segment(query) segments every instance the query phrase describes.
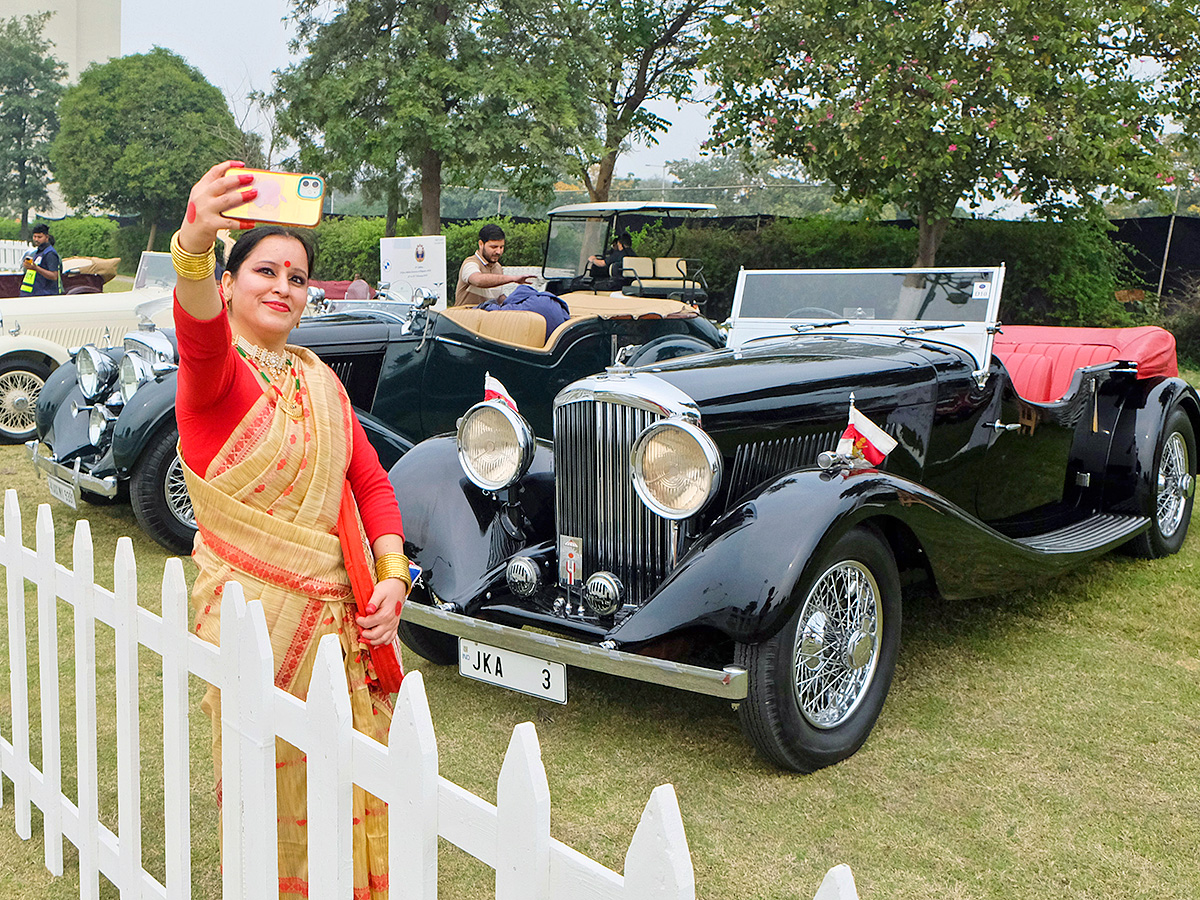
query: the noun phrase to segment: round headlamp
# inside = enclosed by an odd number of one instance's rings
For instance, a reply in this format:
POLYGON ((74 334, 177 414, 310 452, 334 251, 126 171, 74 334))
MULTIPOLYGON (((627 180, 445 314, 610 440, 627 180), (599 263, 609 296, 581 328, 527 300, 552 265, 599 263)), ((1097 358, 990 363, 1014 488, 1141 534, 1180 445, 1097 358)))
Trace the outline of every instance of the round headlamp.
POLYGON ((697 426, 683 419, 669 418, 651 425, 637 437, 631 452, 634 487, 642 501, 659 516, 674 520, 687 518, 702 509, 717 491, 720 481, 722 463, 720 453, 711 438, 697 426))
POLYGON ((121 396, 127 404, 139 387, 154 376, 151 364, 135 353, 126 353, 119 364, 117 381, 121 396))
POLYGON ((104 406, 99 403, 92 407, 89 417, 88 432, 89 442, 94 446, 99 447, 103 438, 115 420, 115 416, 104 406))
POLYGON ((531 428, 521 416, 501 400, 490 400, 474 405, 458 422, 457 441, 459 459, 465 473, 474 484, 485 490, 493 491, 505 488, 516 482, 528 469, 534 455, 535 441, 531 428))
POLYGON ((117 368, 111 357, 90 344, 81 347, 75 358, 78 385, 85 398, 90 402, 96 400, 111 384, 116 374, 117 368))

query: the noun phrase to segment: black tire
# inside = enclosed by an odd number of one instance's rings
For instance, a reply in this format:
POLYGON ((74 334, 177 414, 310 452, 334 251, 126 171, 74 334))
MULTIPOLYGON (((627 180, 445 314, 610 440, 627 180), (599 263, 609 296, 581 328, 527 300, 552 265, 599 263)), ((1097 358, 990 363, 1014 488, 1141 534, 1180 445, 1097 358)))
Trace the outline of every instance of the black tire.
POLYGON ((171 422, 160 429, 149 441, 134 468, 130 482, 130 499, 137 521, 144 531, 164 547, 176 553, 190 554, 197 529, 189 497, 182 479, 182 470, 177 451, 178 433, 175 423, 171 422))
POLYGON ((1193 509, 1196 467, 1196 441, 1191 421, 1183 410, 1176 406, 1169 414, 1156 446, 1152 474, 1153 482, 1144 513, 1152 518, 1150 528, 1125 545, 1131 554, 1144 558, 1159 558, 1177 553, 1185 540, 1193 509))
POLYGON ((444 666, 454 664, 458 657, 458 639, 454 636, 435 631, 426 627, 401 620, 398 627, 398 632, 404 644, 425 659, 435 664, 444 666))
POLYGON ((0 364, 0 443, 7 444, 23 443, 36 437, 36 401, 51 371, 44 363, 21 359, 14 359, 0 364))
POLYGON ((897 569, 891 550, 874 531, 858 527, 845 535, 820 559, 813 582, 798 587, 799 602, 791 619, 775 636, 759 644, 737 644, 736 660, 749 674, 749 695, 738 707, 742 729, 764 758, 782 768, 805 773, 839 762, 853 754, 866 740, 882 709, 896 666, 901 632, 901 594, 897 569), (868 603, 855 611, 846 601, 851 593, 868 603))

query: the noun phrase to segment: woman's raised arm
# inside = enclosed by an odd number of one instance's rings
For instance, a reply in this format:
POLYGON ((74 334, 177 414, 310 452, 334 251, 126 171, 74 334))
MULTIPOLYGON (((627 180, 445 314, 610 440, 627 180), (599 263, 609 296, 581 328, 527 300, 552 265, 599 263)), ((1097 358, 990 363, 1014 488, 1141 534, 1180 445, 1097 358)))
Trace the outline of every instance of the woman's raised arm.
POLYGON ((235 161, 226 161, 213 166, 192 188, 183 224, 172 239, 172 255, 177 273, 176 297, 184 310, 197 319, 208 320, 220 314, 221 302, 214 274, 215 260, 213 250, 218 230, 230 228, 231 220, 223 216, 224 212, 252 199, 257 195, 257 189, 247 187, 254 181, 253 175, 237 171, 245 164, 235 161))

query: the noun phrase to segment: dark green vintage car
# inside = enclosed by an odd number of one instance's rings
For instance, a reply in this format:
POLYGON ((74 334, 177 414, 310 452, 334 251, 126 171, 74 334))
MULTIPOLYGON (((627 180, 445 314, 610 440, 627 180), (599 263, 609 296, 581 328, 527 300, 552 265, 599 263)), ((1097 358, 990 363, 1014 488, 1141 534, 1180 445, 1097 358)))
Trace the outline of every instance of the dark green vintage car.
MULTIPOLYGON (((313 348, 339 375, 386 467, 410 447, 428 436, 454 430, 458 417, 482 398, 485 372, 499 379, 539 428, 549 429, 553 397, 562 387, 583 376, 601 371, 618 361, 653 362, 722 345, 722 334, 692 306, 675 299, 636 298, 581 292, 571 294, 571 318, 547 337, 544 319, 535 313, 452 308, 441 312, 412 303, 387 300, 339 302, 327 313, 308 317, 293 331, 291 342, 313 348)), ((37 439, 28 443, 35 466, 47 475, 50 494, 69 505, 129 498, 142 529, 168 549, 190 553, 195 525, 176 450, 178 436, 174 413, 177 355, 172 331, 148 329, 129 333, 117 348, 83 347, 48 379, 37 404, 37 439)))

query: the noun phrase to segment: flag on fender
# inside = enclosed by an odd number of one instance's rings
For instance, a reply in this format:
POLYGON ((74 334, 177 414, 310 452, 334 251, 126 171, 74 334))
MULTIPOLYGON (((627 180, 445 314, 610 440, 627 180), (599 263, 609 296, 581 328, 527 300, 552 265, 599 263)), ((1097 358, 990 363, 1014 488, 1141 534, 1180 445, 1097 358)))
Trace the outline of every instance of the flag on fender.
POLYGON ((880 428, 865 415, 856 409, 852 395, 850 403, 848 424, 839 441, 837 448, 837 453, 850 459, 856 468, 880 465, 898 442, 880 428))
POLYGON ((490 375, 490 373, 485 373, 484 396, 484 401, 495 400, 500 400, 510 407, 514 412, 518 411, 516 403, 508 392, 499 380, 490 375))

